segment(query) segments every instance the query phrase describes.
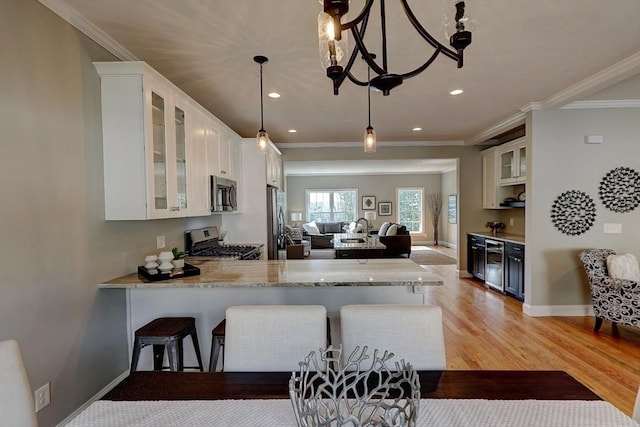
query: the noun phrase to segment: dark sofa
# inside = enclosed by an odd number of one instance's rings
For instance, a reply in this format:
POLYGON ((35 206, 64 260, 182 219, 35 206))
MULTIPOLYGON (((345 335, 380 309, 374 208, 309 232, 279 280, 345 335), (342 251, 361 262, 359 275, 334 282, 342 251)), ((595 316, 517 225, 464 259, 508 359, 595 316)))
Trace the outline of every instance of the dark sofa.
POLYGON ((305 229, 303 235, 309 237, 311 242, 311 249, 320 249, 333 248, 333 242, 332 244, 333 235, 337 233, 344 233, 343 227, 349 224, 341 221, 339 222, 331 222, 327 223, 317 222, 315 223, 319 230, 320 234, 309 234, 305 229))
POLYGON ((410 257, 411 251, 411 237, 409 232, 404 225, 397 224, 397 235, 378 235, 377 237, 381 243, 383 243, 386 247, 384 254, 385 257, 399 257, 406 254, 406 258, 410 257))

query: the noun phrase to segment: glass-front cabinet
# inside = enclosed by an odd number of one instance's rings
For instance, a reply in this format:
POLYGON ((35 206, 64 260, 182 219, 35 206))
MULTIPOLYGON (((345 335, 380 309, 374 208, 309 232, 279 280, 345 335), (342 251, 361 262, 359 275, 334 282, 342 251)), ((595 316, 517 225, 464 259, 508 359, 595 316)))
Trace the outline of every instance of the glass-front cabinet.
POLYGON ((152 91, 151 96, 152 139, 153 155, 153 205, 155 210, 163 210, 167 209, 168 203, 167 175, 168 164, 167 166, 167 143, 166 132, 165 109, 165 98, 152 91))
POLYGON ((521 138, 512 142, 502 145, 498 151, 499 168, 498 185, 510 185, 526 183, 527 164, 526 140, 521 138))
POLYGON ((105 201, 105 220, 141 220, 210 215, 210 174, 220 174, 221 164, 226 175, 241 172, 241 167, 236 167, 235 153, 229 146, 237 135, 214 116, 152 68, 143 62, 95 62, 94 66, 101 78, 101 89, 105 201), (220 150, 219 138, 224 133, 228 144, 220 150))
POLYGON ((147 196, 147 219, 155 219, 188 216, 188 184, 189 174, 188 163, 189 153, 188 148, 187 129, 188 115, 187 110, 171 92, 159 86, 152 80, 148 78, 143 84, 150 123, 150 139, 143 144, 151 154, 146 156, 148 160, 148 178, 149 190, 147 196))

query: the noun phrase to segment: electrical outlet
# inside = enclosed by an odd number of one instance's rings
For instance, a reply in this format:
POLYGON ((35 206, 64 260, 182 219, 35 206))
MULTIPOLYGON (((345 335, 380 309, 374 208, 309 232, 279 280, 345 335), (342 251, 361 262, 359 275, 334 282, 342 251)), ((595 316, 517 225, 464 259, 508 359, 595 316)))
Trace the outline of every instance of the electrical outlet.
POLYGON ((161 249, 165 247, 165 236, 163 235, 161 236, 157 236, 157 249, 161 249))
POLYGON ((603 228, 603 232, 607 234, 618 234, 622 233, 622 224, 618 223, 605 223, 603 228))
POLYGON ((514 226, 514 218, 510 218, 509 221, 510 226, 514 226))
POLYGON ((50 396, 50 383, 47 383, 35 391, 35 411, 38 412, 50 404, 51 399, 50 396))

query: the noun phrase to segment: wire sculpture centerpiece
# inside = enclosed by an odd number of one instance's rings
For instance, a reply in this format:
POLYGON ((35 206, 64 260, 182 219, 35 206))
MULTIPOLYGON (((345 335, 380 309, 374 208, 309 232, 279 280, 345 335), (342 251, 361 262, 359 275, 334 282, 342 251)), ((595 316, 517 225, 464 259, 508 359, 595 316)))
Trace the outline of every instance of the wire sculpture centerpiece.
POLYGON ((357 347, 348 358, 342 369, 337 369, 340 364, 341 348, 335 349, 330 346, 325 350, 319 349, 319 361, 317 352, 310 353, 300 365, 300 372, 293 372, 289 385, 289 392, 297 422, 299 427, 338 427, 342 426, 359 427, 415 427, 417 422, 420 398, 420 386, 418 374, 411 365, 403 360, 395 363, 393 368, 388 367, 386 362, 395 355, 387 350, 380 356, 378 349, 374 350, 372 358, 367 352, 368 346, 357 347))

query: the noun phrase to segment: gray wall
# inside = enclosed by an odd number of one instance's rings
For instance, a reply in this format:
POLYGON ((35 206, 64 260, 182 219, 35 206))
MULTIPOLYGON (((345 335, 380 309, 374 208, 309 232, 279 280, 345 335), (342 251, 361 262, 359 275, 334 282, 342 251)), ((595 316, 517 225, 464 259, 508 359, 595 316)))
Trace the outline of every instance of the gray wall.
POLYGON ((620 253, 630 252, 640 258, 640 206, 627 213, 615 213, 605 207, 598 196, 599 183, 607 172, 617 167, 626 166, 640 172, 640 108, 612 108, 606 109, 534 111, 530 113, 528 133, 531 139, 531 165, 527 196, 527 240, 526 269, 528 273, 526 302, 534 306, 573 305, 590 305, 588 285, 581 265, 577 257, 580 251, 589 248, 611 248, 620 253), (553 201, 566 190, 577 190, 585 192, 594 200, 596 207, 596 218, 593 227, 583 234, 576 236, 567 236, 556 229, 549 218, 553 201), (622 234, 603 234, 604 223, 622 223, 622 234), (603 135, 605 143, 598 145, 584 144, 584 135, 603 135))
POLYGON ((52 404, 38 414, 41 427, 55 425, 128 368, 125 293, 119 290, 98 290, 97 284, 134 271, 147 253, 156 253, 156 235, 166 235, 167 247, 183 246, 183 232, 186 228, 215 223, 218 219, 167 220, 135 222, 104 222, 100 101, 100 80, 91 62, 115 59, 35 0, 2 0, 0 4, 0 32, 2 63, 0 70, 0 234, 2 241, 0 264, 0 340, 16 339, 21 347, 32 388, 51 382, 52 404))

